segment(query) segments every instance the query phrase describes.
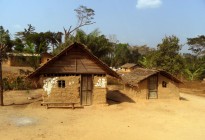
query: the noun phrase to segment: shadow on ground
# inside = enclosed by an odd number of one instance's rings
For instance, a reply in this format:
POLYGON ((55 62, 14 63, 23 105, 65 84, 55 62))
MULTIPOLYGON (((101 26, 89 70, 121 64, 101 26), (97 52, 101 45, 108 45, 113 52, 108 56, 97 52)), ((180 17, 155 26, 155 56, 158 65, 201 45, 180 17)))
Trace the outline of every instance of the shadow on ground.
POLYGON ((189 100, 183 97, 179 97, 180 100, 185 101, 189 101, 189 100))
POLYGON ((107 98, 106 96, 107 100, 107 103, 110 105, 123 103, 124 102, 134 103, 136 102, 129 97, 123 93, 118 90, 109 90, 107 94, 107 98))

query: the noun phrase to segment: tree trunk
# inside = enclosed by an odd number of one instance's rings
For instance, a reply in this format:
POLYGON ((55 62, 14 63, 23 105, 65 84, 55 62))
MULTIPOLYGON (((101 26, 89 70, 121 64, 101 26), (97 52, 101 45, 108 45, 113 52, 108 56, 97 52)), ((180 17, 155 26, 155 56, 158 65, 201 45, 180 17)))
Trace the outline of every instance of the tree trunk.
POLYGON ((1 106, 5 105, 3 103, 3 88, 2 75, 2 58, 1 49, 0 52, 0 106, 1 106))

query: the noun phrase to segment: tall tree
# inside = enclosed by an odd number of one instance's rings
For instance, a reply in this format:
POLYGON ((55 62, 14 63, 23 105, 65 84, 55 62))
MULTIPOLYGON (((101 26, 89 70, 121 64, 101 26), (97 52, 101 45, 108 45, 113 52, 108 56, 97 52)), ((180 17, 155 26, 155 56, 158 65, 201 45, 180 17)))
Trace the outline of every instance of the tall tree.
POLYGON ((204 35, 200 35, 200 36, 193 38, 187 38, 187 44, 190 46, 189 49, 190 50, 194 53, 193 54, 187 55, 185 55, 185 65, 186 63, 185 75, 187 75, 189 80, 195 80, 202 79, 204 78, 205 70, 205 37, 204 35))
POLYGON ((116 48, 114 54, 115 52, 114 60, 113 58, 112 66, 117 67, 118 67, 126 63, 131 62, 131 53, 129 49, 129 44, 123 44, 119 43, 121 44, 117 44, 116 48))
POLYGON ((13 40, 14 47, 14 51, 17 52, 23 52, 24 51, 24 47, 25 47, 21 39, 19 38, 15 38, 17 39, 13 40))
POLYGON ((93 24, 96 22, 93 22, 94 17, 95 13, 95 11, 93 9, 89 8, 88 8, 85 6, 82 5, 73 11, 77 12, 76 13, 77 18, 78 22, 76 26, 73 29, 71 25, 69 28, 70 29, 65 29, 64 27, 64 33, 65 39, 64 39, 66 43, 68 41, 71 34, 75 31, 79 29, 84 26, 93 24))
MULTIPOLYGON (((106 38, 105 35, 101 34, 101 32, 97 29, 88 34, 87 34, 82 30, 78 29, 75 35, 70 36, 69 42, 66 43, 67 46, 71 45, 72 43, 77 42, 81 43, 87 46, 88 49, 96 56, 100 59, 102 60, 109 65, 110 65, 111 61, 110 53, 111 54, 113 50, 113 43, 109 41, 110 40, 106 38)), ((57 48, 54 53, 58 53, 65 47, 61 47, 61 46, 57 48)))
POLYGON ((157 67, 155 59, 156 60, 159 56, 157 55, 159 55, 157 50, 153 49, 151 49, 145 53, 144 54, 143 56, 142 54, 142 58, 141 56, 139 62, 143 67, 148 68, 152 69, 150 68, 156 68, 157 67))
POLYGON ((39 33, 35 32, 35 27, 29 24, 27 29, 23 29, 25 30, 21 32, 17 32, 16 36, 17 36, 16 40, 14 41, 15 45, 15 50, 22 50, 28 49, 25 47, 29 47, 30 44, 33 44, 34 46, 35 53, 39 53, 46 52, 52 47, 54 51, 55 46, 56 47, 60 44, 62 40, 61 41, 62 33, 60 32, 56 32, 58 33, 48 31, 46 32, 41 32, 39 33))
POLYGON ((158 44, 157 49, 157 53, 155 58, 156 64, 157 67, 161 69, 165 70, 175 75, 179 75, 177 74, 181 73, 181 70, 184 66, 182 58, 179 53, 179 52, 181 49, 182 45, 179 44, 179 39, 175 36, 166 36, 163 40, 162 38, 162 43, 158 44))
POLYGON ((205 36, 204 35, 200 35, 200 36, 193 38, 187 38, 187 44, 190 45, 189 51, 190 50, 198 56, 205 55, 205 36))
POLYGON ((130 62, 137 64, 140 64, 139 61, 142 55, 139 53, 139 51, 138 47, 131 47, 129 48, 130 52, 130 62))

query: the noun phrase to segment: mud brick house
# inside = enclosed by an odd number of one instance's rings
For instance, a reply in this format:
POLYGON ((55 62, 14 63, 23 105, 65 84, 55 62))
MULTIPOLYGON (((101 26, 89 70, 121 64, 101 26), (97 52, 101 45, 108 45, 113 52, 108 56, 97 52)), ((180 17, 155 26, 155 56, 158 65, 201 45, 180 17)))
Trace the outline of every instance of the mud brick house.
POLYGON ((7 59, 3 61, 3 65, 9 66, 24 67, 30 67, 31 63, 30 65, 30 61, 32 61, 35 57, 35 59, 40 57, 40 54, 36 54, 22 53, 7 53, 7 57, 8 57, 7 59))
POLYGON ((122 79, 125 86, 124 90, 122 90, 122 92, 133 99, 137 100, 140 99, 179 99, 179 84, 182 83, 182 82, 167 72, 162 70, 155 70, 140 68, 136 68, 136 69, 129 73, 127 73, 121 74, 122 79))
POLYGON ((49 102, 72 103, 78 103, 82 105, 102 104, 106 103, 107 83, 107 79, 106 74, 114 77, 119 78, 119 75, 96 57, 83 45, 78 43, 74 43, 59 54, 55 56, 40 67, 35 71, 27 77, 44 87, 45 93, 43 93, 43 102, 49 102))
POLYGON ((130 72, 134 70, 135 68, 139 67, 139 65, 132 63, 127 63, 125 64, 120 67, 122 69, 119 71, 124 72, 130 72))
POLYGON ((41 65, 42 65, 48 61, 54 56, 49 53, 45 52, 46 53, 41 53, 41 62, 40 60, 41 65))

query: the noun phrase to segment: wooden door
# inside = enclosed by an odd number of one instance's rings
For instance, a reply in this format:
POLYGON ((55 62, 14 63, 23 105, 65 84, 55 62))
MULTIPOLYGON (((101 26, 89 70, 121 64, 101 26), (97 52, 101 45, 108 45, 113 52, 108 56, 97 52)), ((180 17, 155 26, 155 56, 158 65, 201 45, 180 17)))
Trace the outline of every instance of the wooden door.
POLYGON ((157 94, 158 90, 158 76, 156 75, 151 76, 148 80, 148 91, 149 89, 148 94, 148 99, 154 99, 158 98, 158 92, 157 94))
POLYGON ((92 75, 82 75, 81 78, 81 105, 91 105, 92 103, 92 84, 93 86, 92 81, 92 75))

